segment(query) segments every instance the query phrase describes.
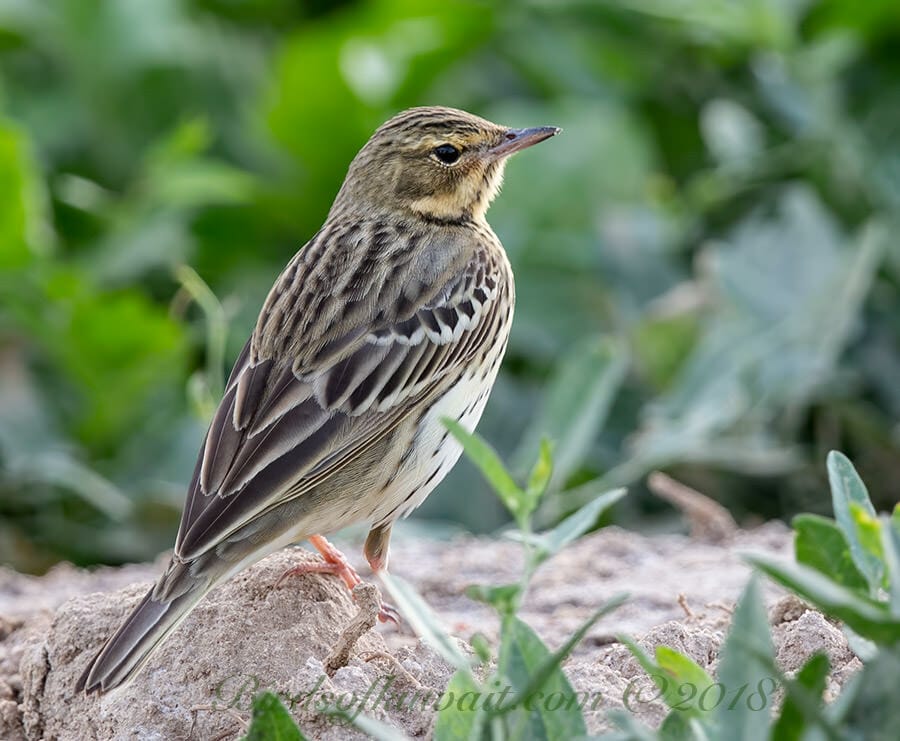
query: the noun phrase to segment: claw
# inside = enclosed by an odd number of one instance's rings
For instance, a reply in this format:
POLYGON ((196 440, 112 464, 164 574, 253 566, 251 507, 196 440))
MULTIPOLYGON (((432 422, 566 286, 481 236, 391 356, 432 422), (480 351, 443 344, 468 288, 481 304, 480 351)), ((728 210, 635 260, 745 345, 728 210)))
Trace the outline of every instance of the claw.
MULTIPOLYGON (((362 581, 355 569, 348 563, 344 555, 326 539, 322 536, 314 535, 308 539, 320 553, 324 560, 319 563, 304 563, 288 569, 279 577, 274 586, 278 588, 288 577, 312 573, 324 573, 339 576, 352 594, 354 587, 362 581)), ((401 623, 401 615, 395 607, 383 601, 377 618, 383 623, 392 622, 398 625, 401 623)))
POLYGON ((400 625, 402 620, 400 613, 394 606, 382 601, 381 608, 378 615, 379 621, 383 623, 392 622, 397 625, 400 625))
POLYGON ((340 577, 339 568, 333 564, 326 562, 319 563, 304 563, 290 568, 284 571, 275 583, 274 588, 279 588, 285 580, 291 577, 314 573, 318 573, 331 574, 340 577))

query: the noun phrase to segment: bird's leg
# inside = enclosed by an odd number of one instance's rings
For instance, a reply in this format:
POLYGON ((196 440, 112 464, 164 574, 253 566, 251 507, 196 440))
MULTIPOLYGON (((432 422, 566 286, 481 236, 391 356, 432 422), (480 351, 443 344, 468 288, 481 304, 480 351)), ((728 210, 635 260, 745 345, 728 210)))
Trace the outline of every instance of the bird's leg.
POLYGON ((364 554, 371 568, 376 574, 383 569, 386 570, 388 566, 391 529, 392 525, 389 523, 371 529, 365 542, 364 550, 364 554))
MULTIPOLYGON (((315 573, 327 573, 340 577, 351 592, 362 580, 343 554, 322 535, 312 535, 307 539, 319 552, 325 561, 318 563, 304 563, 287 570, 283 573, 276 583, 276 588, 288 577, 304 574, 315 573)), ((391 621, 399 624, 400 618, 398 610, 383 602, 378 617, 383 622, 391 621)))

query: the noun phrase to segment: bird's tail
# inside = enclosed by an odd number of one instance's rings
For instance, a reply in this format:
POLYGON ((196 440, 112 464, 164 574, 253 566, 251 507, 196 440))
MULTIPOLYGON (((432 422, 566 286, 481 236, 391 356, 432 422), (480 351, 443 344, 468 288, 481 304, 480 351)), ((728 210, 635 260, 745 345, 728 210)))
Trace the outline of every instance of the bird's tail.
POLYGON ((126 682, 136 674, 156 648, 163 642, 213 586, 210 579, 193 579, 188 576, 187 564, 172 564, 158 584, 149 591, 124 623, 111 637, 82 674, 77 684, 77 690, 105 692, 126 682), (173 571, 178 572, 180 587, 174 597, 171 589, 164 588, 172 584, 173 571))

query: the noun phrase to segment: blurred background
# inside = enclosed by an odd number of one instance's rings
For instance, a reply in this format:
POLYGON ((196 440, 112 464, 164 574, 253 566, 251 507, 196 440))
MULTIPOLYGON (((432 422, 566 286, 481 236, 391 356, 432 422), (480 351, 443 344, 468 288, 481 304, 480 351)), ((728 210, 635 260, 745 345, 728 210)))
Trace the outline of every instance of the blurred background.
MULTIPOLYGON (((350 160, 378 124, 402 108, 426 103, 457 106, 510 126, 560 125, 565 134, 512 160, 503 193, 488 214, 516 269, 519 303, 507 361, 479 430, 521 476, 545 434, 555 441, 556 473, 540 519, 547 525, 606 487, 627 484, 632 493, 612 515, 634 529, 677 528, 677 515, 643 488, 647 472, 660 467, 723 503, 745 524, 804 511, 829 512, 823 455, 837 447, 853 458, 882 510, 900 496, 900 5, 894 0, 533 0, 517 3, 282 0, 0 0, 0 561, 36 573, 65 558, 80 564, 148 559, 171 545, 197 449, 228 372, 277 273, 322 222, 350 160)), ((488 532, 506 522, 502 510, 468 461, 461 463, 416 515, 424 528, 488 532)))

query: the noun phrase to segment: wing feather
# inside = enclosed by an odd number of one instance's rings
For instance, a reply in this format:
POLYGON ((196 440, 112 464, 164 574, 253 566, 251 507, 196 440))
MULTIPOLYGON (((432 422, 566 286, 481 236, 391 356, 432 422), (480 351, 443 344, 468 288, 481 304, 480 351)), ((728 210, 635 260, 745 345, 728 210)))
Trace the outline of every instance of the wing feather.
POLYGON ((239 376, 236 385, 236 391, 233 418, 233 425, 236 430, 243 430, 249 423, 262 401, 265 394, 270 373, 272 369, 272 361, 267 359, 249 368, 239 376))
POLYGON ((240 445, 242 436, 233 423, 237 385, 233 385, 226 393, 216 412, 208 434, 204 450, 200 481, 202 490, 207 495, 218 490, 240 445))
MULTIPOLYGON (((213 419, 195 473, 176 542, 176 555, 185 561, 198 556, 271 509, 302 495, 392 431, 406 416, 423 407, 452 375, 461 373, 483 341, 496 313, 498 290, 485 264, 487 253, 477 252, 463 271, 445 285, 435 287, 408 281, 400 290, 405 300, 393 302, 395 313, 387 320, 388 308, 375 305, 361 321, 360 301, 345 304, 353 309, 332 318, 325 343, 313 349, 288 344, 289 352, 259 358, 259 336, 250 339, 234 366, 225 395, 213 419), (421 297, 417 301, 408 294, 416 284, 421 297)), ((285 319, 283 306, 268 313, 296 326, 310 327, 310 320, 285 319)), ((391 295, 382 283, 370 288, 378 298, 391 295)), ((295 304, 308 307, 309 298, 300 296, 295 304)), ((320 279, 306 281, 321 290, 320 279)))

